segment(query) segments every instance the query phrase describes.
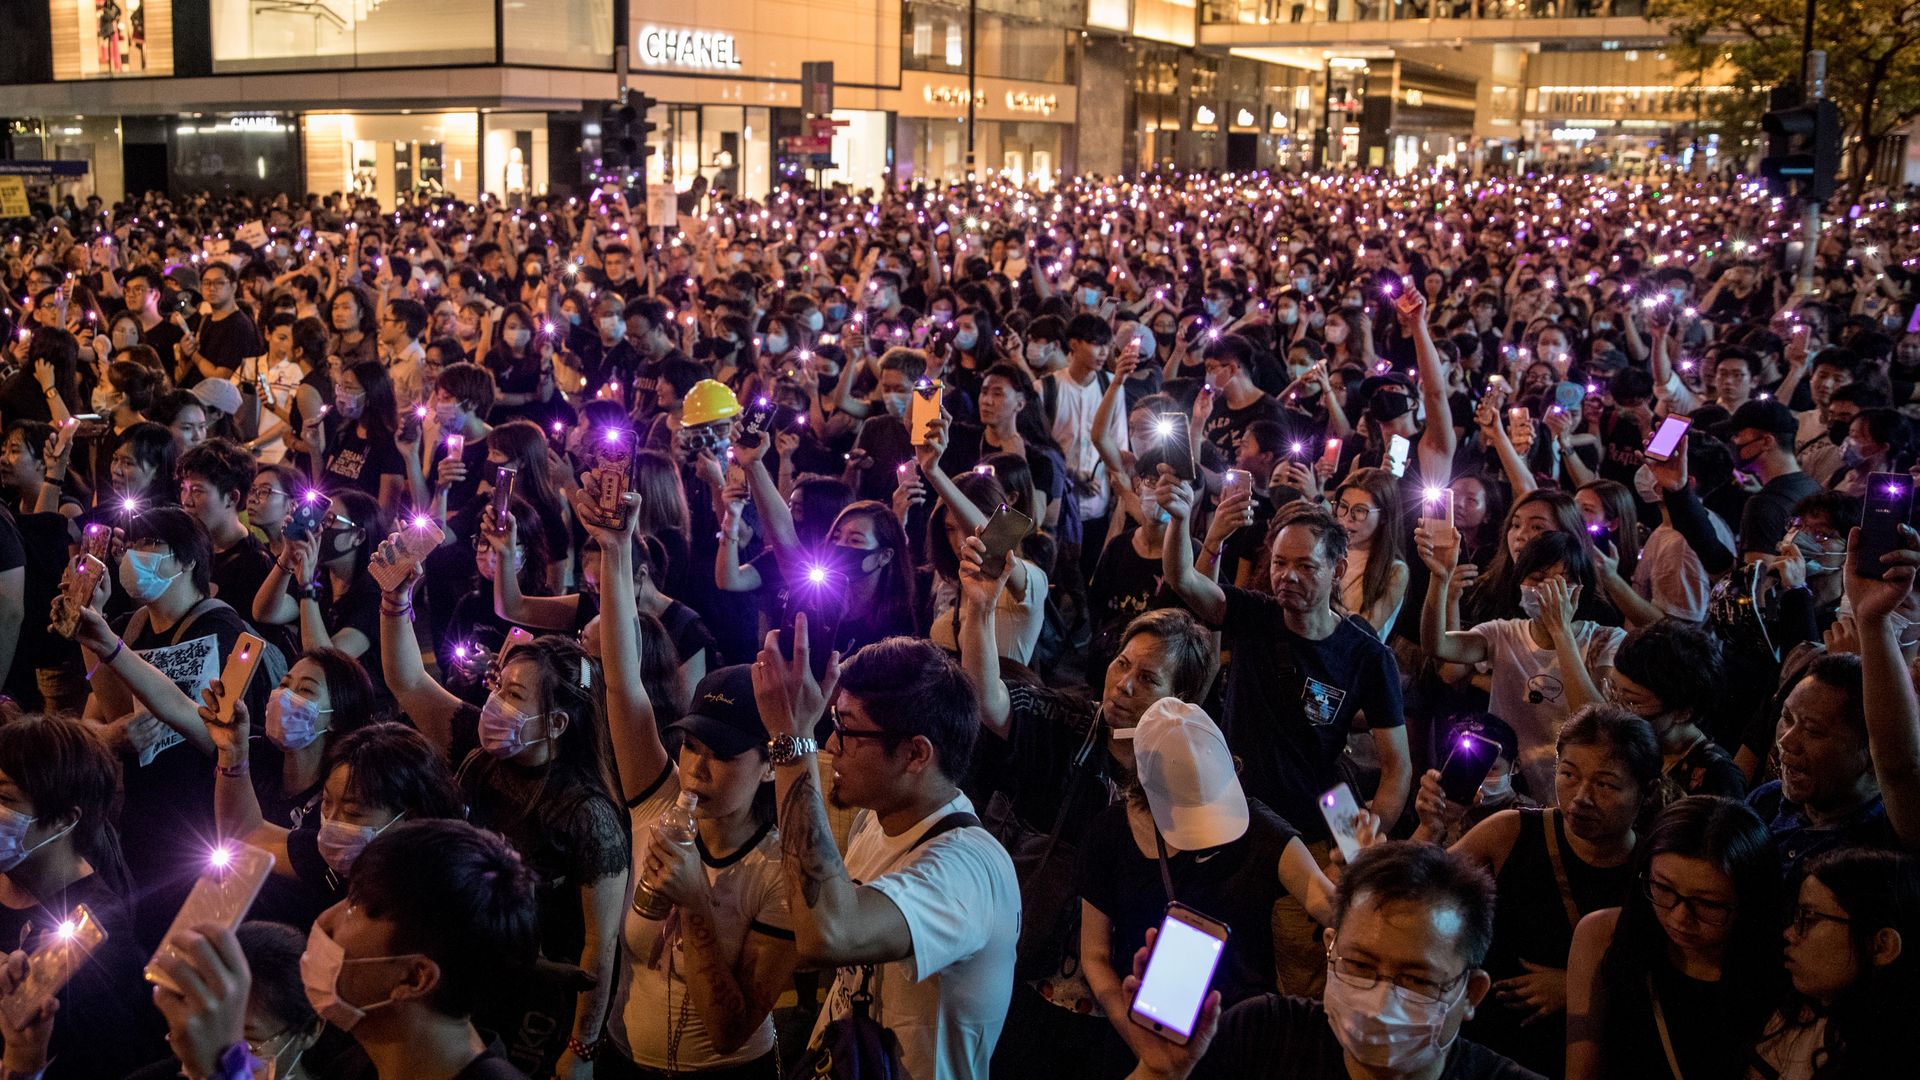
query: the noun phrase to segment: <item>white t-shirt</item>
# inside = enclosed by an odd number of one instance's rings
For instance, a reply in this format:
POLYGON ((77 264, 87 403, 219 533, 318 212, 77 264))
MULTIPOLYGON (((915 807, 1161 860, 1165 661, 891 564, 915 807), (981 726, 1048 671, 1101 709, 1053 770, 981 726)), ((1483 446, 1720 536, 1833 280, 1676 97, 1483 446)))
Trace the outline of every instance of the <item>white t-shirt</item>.
MULTIPOLYGON (((775 1032, 770 1014, 743 1045, 728 1055, 717 1051, 690 996, 685 977, 689 965, 684 949, 684 926, 677 911, 659 921, 642 918, 628 905, 623 922, 623 960, 618 991, 608 1032, 614 1043, 631 1060, 650 1069, 708 1070, 745 1064, 764 1055, 774 1048, 775 1032), (671 952, 662 948, 662 933, 671 935, 671 952), (678 1036, 677 1047, 669 1048, 675 1031, 678 1036)), ((751 933, 790 939, 792 932, 777 829, 769 829, 756 845, 722 865, 704 864, 713 895, 714 918, 723 947, 731 951, 751 933)), ((678 771, 672 768, 660 787, 629 812, 637 859, 652 828, 679 796, 678 771)))
MULTIPOLYGON (((982 827, 952 829, 914 850, 913 843, 939 820, 953 813, 974 810, 967 797, 961 794, 897 836, 888 837, 870 810, 856 814, 844 860, 851 877, 881 893, 894 903, 909 925, 913 951, 906 959, 876 966, 868 988, 874 999, 871 1016, 900 1040, 906 1080, 972 1080, 985 1077, 1010 1003, 1020 922, 1020 895, 1011 860, 998 841, 982 827)), ((851 995, 860 987, 862 968, 840 968, 815 1028, 815 1038, 828 1022, 848 1015, 851 995)))
MULTIPOLYGON (((234 377, 238 383, 256 385, 261 364, 268 364, 265 370, 266 380, 275 402, 284 408, 288 406, 304 378, 303 372, 298 365, 289 360, 270 362, 266 356, 246 358, 234 377)), ((258 436, 285 435, 287 424, 268 409, 262 399, 259 412, 258 436)), ((280 463, 288 452, 283 438, 275 437, 259 444, 258 460, 263 464, 280 463)))
MULTIPOLYGON (((1080 487, 1079 512, 1082 521, 1100 517, 1108 508, 1110 494, 1105 472, 1092 438, 1093 419, 1104 394, 1101 378, 1097 375, 1083 386, 1075 382, 1063 368, 1047 375, 1057 386, 1057 409, 1051 425, 1050 433, 1065 459, 1072 476, 1091 476, 1091 483, 1080 487)), ((1108 422, 1109 436, 1116 447, 1127 447, 1126 409, 1117 406, 1108 422)))
MULTIPOLYGON (((1632 583, 1636 592, 1645 597, 1665 615, 1702 623, 1706 618, 1712 582, 1694 550, 1679 531, 1663 523, 1653 531, 1642 548, 1632 583)), ((1716 513, 1706 511, 1716 538, 1731 551, 1735 546, 1732 532, 1716 513)))
MULTIPOLYGON (((1555 650, 1537 645, 1530 632, 1531 619, 1490 620, 1470 629, 1489 643, 1492 681, 1488 712, 1509 722, 1518 737, 1520 755, 1517 763, 1528 779, 1531 794, 1546 803, 1552 800, 1555 745, 1559 728, 1569 715, 1564 679, 1555 650)), ((1612 666, 1614 655, 1625 635, 1625 630, 1581 620, 1572 625, 1590 679, 1598 683, 1598 671, 1612 666)))
MULTIPOLYGON (((1038 566, 1018 556, 1012 556, 1015 566, 1008 588, 1003 589, 995 605, 995 640, 1001 655, 1023 664, 1030 664, 1044 621, 1049 582, 1038 566), (1016 598, 1011 584, 1025 574, 1025 597, 1016 598)), ((929 638, 942 649, 958 653, 957 628, 957 587, 943 579, 936 579, 933 590, 934 615, 929 638)))

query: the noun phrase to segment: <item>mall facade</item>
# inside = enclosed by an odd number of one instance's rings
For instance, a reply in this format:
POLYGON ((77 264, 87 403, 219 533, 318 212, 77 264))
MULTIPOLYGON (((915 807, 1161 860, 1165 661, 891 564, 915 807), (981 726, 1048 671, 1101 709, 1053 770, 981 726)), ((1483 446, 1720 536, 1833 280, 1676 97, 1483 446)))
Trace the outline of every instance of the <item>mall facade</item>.
POLYGON ((1064 176, 1107 175, 1157 167, 1224 169, 1497 167, 1512 163, 1633 171, 1675 159, 1712 165, 1724 151, 1710 121, 1727 79, 1696 81, 1677 71, 1659 47, 1665 33, 1629 0, 982 0, 719 0, 696 5, 626 0, 9 0, 0 14, 0 158, 63 163, 40 178, 55 197, 151 190, 356 192, 385 202, 420 191, 515 201, 590 184, 598 117, 625 90, 653 98, 649 183, 685 190, 697 180, 759 198, 795 171, 867 189, 992 174, 1050 186, 1064 176), (830 65, 831 147, 815 157, 803 77, 806 63, 830 65))

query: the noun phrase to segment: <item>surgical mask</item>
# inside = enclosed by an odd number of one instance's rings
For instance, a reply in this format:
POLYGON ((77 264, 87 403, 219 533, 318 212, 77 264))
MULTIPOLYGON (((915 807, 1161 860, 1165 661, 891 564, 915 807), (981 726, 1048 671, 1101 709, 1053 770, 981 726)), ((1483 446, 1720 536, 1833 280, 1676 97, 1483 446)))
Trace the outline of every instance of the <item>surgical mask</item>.
POLYGON ((514 757, 534 742, 545 741, 546 737, 530 740, 525 737, 525 729, 537 718, 537 714, 520 712, 501 700, 498 694, 490 694, 483 706, 478 723, 478 736, 482 747, 495 757, 503 759, 514 757))
POLYGON ((805 324, 811 331, 818 332, 824 328, 825 322, 825 316, 817 309, 810 309, 805 314, 805 324))
MULTIPOLYGON (((1887 623, 1901 649, 1909 648, 1920 642, 1920 624, 1895 611, 1888 614, 1887 623)), ((1852 619, 1851 601, 1843 597, 1836 611, 1836 618, 1852 619)))
POLYGON ((434 415, 436 423, 443 427, 450 425, 457 419, 460 411, 460 404, 456 401, 443 401, 434 404, 434 415))
POLYGON ((1164 251, 1164 243, 1157 239, 1150 239, 1146 241, 1146 249, 1149 254, 1158 255, 1164 251))
POLYGON ((1026 346, 1026 357, 1030 366, 1037 368, 1045 368, 1051 366, 1048 347, 1042 343, 1033 343, 1026 346))
POLYGON ((1825 550, 1817 540, 1797 527, 1789 530, 1786 538, 1792 542, 1805 560, 1807 576, 1812 576, 1836 572, 1843 568, 1846 551, 1834 552, 1825 550))
POLYGON ((362 413, 364 408, 365 396, 364 392, 358 393, 350 393, 337 390, 334 396, 336 410, 343 417, 347 419, 357 419, 362 413))
POLYGON ((525 348, 531 340, 532 335, 530 331, 523 329, 507 331, 503 336, 509 347, 517 351, 525 348))
POLYGON ((848 313, 848 307, 844 304, 832 304, 827 306, 827 313, 829 317, 836 321, 844 320, 848 313))
POLYGON ((1565 345, 1557 343, 1540 345, 1540 357, 1553 363, 1565 357, 1568 351, 1565 345))
POLYGON ((616 339, 624 333, 625 325, 624 320, 617 316, 608 316, 598 320, 598 327, 603 338, 616 339))
POLYGON ((955 340, 956 346, 963 350, 972 350, 978 342, 978 330, 961 330, 956 333, 955 340))
POLYGON ((1288 307, 1278 310, 1277 315, 1277 320, 1282 325, 1291 327, 1297 324, 1299 320, 1299 311, 1297 307, 1288 307))
POLYGON ((1676 306, 1685 306, 1689 293, 1689 289, 1685 287, 1673 287, 1666 290, 1669 301, 1676 306))
POLYGON ((319 853, 330 869, 338 877, 344 878, 360 854, 371 841, 404 816, 403 811, 396 815, 385 825, 378 827, 360 826, 322 816, 316 840, 319 853))
POLYGON ((569 325, 577 327, 581 324, 581 315, 577 312, 567 312, 566 317, 569 325))
POLYGON ((1843 467, 1854 468, 1869 460, 1857 441, 1850 438, 1843 440, 1841 450, 1843 467))
POLYGON ((1510 772, 1497 777, 1490 777, 1484 781, 1480 787, 1481 796, 1483 803, 1492 803, 1507 799, 1512 793, 1512 774, 1510 772))
POLYGON ((1224 316, 1227 310, 1226 302, 1216 299, 1210 298, 1204 302, 1205 309, 1210 319, 1219 320, 1224 316))
POLYGON ((1531 619, 1537 619, 1541 616, 1542 608, 1541 597, 1536 587, 1523 585, 1520 591, 1520 606, 1527 617, 1531 619))
POLYGON ((122 395, 105 386, 96 386, 90 397, 90 402, 95 413, 103 417, 109 416, 117 410, 123 400, 122 395))
POLYGON ((316 702, 288 688, 280 687, 273 690, 267 703, 265 716, 267 733, 270 740, 282 750, 297 751, 311 745, 326 729, 319 725, 320 716, 333 710, 319 708, 316 702))
POLYGON ((1449 1015, 1465 994, 1465 979, 1440 1002, 1427 1003, 1413 1000, 1404 989, 1383 978, 1371 988, 1359 991, 1329 970, 1322 1002, 1337 1040, 1354 1059, 1373 1069, 1396 1073, 1417 1072, 1447 1053, 1454 1039, 1443 1037, 1449 1015))
POLYGON ((901 417, 906 415, 910 399, 910 393, 883 393, 881 398, 889 414, 896 417, 901 417))
POLYGON ((129 549, 122 557, 118 570, 119 581, 130 597, 141 604, 149 603, 159 598, 183 572, 177 571, 171 575, 163 576, 158 573, 159 564, 169 556, 164 553, 142 551, 129 549))
POLYGON ((768 335, 765 341, 766 349, 768 353, 777 355, 786 352, 789 344, 787 336, 783 334, 768 335))
POLYGON ((1293 287, 1304 294, 1310 293, 1312 289, 1312 278, 1304 276, 1293 277, 1293 287))
POLYGON ((1347 339, 1348 329, 1343 326, 1329 326, 1324 329, 1325 340, 1329 344, 1341 344, 1347 339))
POLYGON ((78 820, 56 833, 31 846, 26 845, 25 840, 32 823, 37 819, 4 806, 0 806, 0 873, 10 872, 38 850, 53 842, 73 829, 78 820))
POLYGON ((744 252, 738 251, 729 251, 727 254, 727 260, 730 265, 740 265, 744 260, 744 252))
POLYGON ((1102 291, 1095 288, 1082 288, 1080 295, 1082 305, 1088 308, 1096 308, 1102 301, 1102 291))
POLYGON ((371 1011, 391 1003, 392 996, 365 1006, 355 1006, 341 998, 338 986, 340 975, 347 964, 398 960, 420 955, 415 953, 347 960, 343 947, 331 938, 317 921, 311 929, 307 946, 300 958, 300 972, 307 999, 321 1018, 343 1031, 349 1031, 371 1011))
POLYGON ((1664 493, 1651 469, 1643 463, 1636 471, 1633 478, 1633 485, 1636 493, 1642 502, 1657 505, 1663 501, 1664 493))

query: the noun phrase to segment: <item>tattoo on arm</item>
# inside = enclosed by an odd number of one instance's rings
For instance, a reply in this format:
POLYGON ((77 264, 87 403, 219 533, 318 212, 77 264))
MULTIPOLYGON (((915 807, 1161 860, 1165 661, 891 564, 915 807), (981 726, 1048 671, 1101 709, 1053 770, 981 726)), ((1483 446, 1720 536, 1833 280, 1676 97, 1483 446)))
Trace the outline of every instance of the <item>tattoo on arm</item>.
POLYGON ((827 883, 846 877, 846 871, 833 838, 825 807, 817 790, 817 775, 810 766, 793 781, 778 811, 783 861, 791 885, 799 892, 809 910, 816 907, 827 883))
POLYGON ((734 962, 724 955, 725 947, 714 921, 711 907, 703 904, 689 905, 684 911, 684 939, 691 970, 687 974, 686 979, 709 1030, 719 1034, 729 1023, 745 1016, 749 1006, 745 995, 733 970, 734 962))

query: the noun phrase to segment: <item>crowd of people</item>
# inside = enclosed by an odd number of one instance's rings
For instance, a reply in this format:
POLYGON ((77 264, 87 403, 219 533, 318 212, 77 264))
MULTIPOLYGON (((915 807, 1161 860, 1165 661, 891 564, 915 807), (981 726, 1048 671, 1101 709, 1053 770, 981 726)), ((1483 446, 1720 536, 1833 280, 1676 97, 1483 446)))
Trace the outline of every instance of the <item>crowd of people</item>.
POLYGON ((1920 538, 1906 522, 1920 469, 1920 194, 1872 190, 1833 206, 1809 255, 1796 209, 1740 176, 1599 177, 1156 174, 1033 190, 998 183, 874 192, 787 185, 762 201, 703 191, 659 224, 610 187, 526 204, 153 194, 11 222, 0 272, 0 951, 0 1078, 400 1078, 909 1077, 1826 1080, 1903 1075, 1900 1024, 1920 1001, 1920 538), (240 867, 269 867, 250 903, 240 867))

